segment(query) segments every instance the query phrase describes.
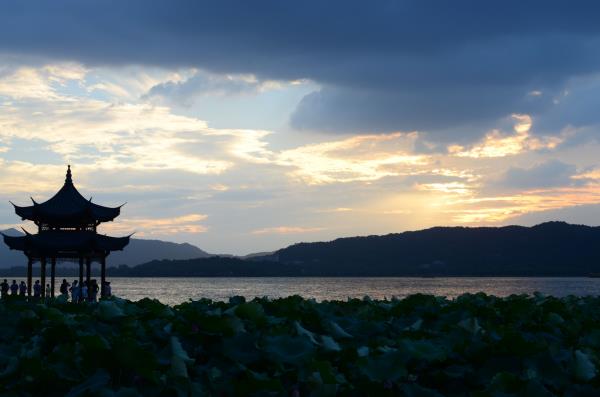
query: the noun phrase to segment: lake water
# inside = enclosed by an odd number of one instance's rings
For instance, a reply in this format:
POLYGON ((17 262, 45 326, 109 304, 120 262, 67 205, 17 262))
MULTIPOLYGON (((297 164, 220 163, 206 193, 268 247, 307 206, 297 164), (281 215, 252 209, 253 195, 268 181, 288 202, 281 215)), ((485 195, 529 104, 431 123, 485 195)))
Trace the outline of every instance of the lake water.
MULTIPOLYGON (((482 292, 498 296, 507 296, 513 294, 531 294, 536 291, 552 296, 581 295, 600 295, 600 278, 456 278, 188 278, 110 278, 113 294, 126 299, 137 300, 147 297, 155 298, 166 304, 177 304, 191 299, 208 298, 215 300, 226 300, 232 296, 239 295, 248 298, 267 296, 273 298, 297 295, 318 300, 345 300, 349 297, 354 298, 361 298, 366 295, 377 299, 406 296, 411 294, 420 293, 432 294, 452 298, 467 292, 473 293, 482 292)), ((56 278, 58 284, 63 278, 56 278)))
POLYGON ((232 296, 239 295, 248 298, 267 296, 274 298, 295 295, 322 300, 344 300, 348 298, 361 298, 366 295, 380 299, 393 296, 402 297, 417 293, 426 293, 452 298, 467 292, 482 292, 499 296, 507 296, 513 294, 530 294, 536 291, 549 295, 559 296, 574 295, 600 295, 600 278, 189 278, 110 278, 113 293, 126 299, 137 300, 147 297, 159 299, 162 303, 175 304, 191 299, 208 298, 215 300, 226 300, 232 296))

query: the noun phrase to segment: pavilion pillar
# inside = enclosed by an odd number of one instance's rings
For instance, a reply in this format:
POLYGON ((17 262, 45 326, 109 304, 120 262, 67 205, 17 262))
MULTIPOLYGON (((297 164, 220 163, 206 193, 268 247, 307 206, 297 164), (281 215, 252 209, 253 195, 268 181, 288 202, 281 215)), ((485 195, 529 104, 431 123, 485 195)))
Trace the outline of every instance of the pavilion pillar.
POLYGON ((90 288, 91 284, 91 259, 92 258, 88 257, 86 259, 86 284, 88 292, 88 301, 90 296, 91 290, 90 288))
POLYGON ((55 296, 55 281, 56 261, 56 257, 52 257, 51 260, 51 285, 50 283, 51 297, 54 298, 55 296))
POLYGON ((83 285, 83 262, 84 260, 82 256, 80 256, 79 259, 79 290, 80 292, 78 297, 78 301, 81 301, 82 298, 81 293, 81 289, 83 285))
POLYGON ((41 297, 45 299, 46 285, 46 257, 42 255, 41 262, 41 297))
POLYGON ((106 279, 106 257, 104 254, 101 259, 101 277, 100 296, 101 298, 105 297, 106 293, 105 285, 106 279))
POLYGON ((28 256, 27 275, 27 294, 29 298, 31 298, 32 290, 32 274, 33 260, 31 256, 28 256))

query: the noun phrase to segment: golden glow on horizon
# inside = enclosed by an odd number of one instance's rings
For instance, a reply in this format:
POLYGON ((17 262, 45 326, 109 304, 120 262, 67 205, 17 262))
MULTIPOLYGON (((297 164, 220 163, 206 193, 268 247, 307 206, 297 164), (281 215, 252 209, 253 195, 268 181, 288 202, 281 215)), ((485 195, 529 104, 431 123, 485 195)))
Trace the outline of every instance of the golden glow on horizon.
POLYGON ((532 126, 532 118, 528 115, 523 115, 515 114, 511 117, 516 121, 513 129, 515 134, 507 137, 498 130, 494 130, 487 134, 481 143, 475 145, 468 149, 460 145, 449 145, 448 150, 449 154, 459 157, 484 158, 503 157, 519 154, 526 151, 545 149, 554 149, 565 139, 561 137, 547 137, 543 139, 531 136, 529 133, 532 126))
POLYGON ((416 138, 416 134, 393 133, 377 135, 362 135, 344 139, 339 141, 332 141, 316 144, 307 145, 281 152, 276 157, 276 164, 292 166, 297 169, 289 174, 309 184, 318 185, 332 183, 362 181, 373 181, 388 176, 409 175, 415 170, 428 164, 429 156, 409 154, 408 150, 416 138))
POLYGON ((438 192, 454 194, 461 195, 467 195, 472 193, 472 188, 468 184, 460 182, 450 182, 446 183, 438 183, 420 184, 416 185, 417 189, 421 190, 438 192))
POLYGON ((270 234, 298 234, 314 232, 321 231, 325 228, 313 227, 309 227, 287 226, 279 226, 277 227, 271 227, 254 230, 250 233, 255 235, 270 234))
POLYGON ((137 237, 162 236, 184 233, 188 234, 203 233, 207 232, 208 228, 200 223, 208 217, 203 214, 188 214, 182 216, 163 218, 131 218, 126 217, 121 221, 113 223, 102 224, 102 229, 110 233, 118 235, 123 235, 135 231, 137 237))
POLYGON ((572 176, 572 179, 579 180, 596 180, 600 179, 600 171, 599 169, 595 169, 593 170, 584 172, 580 174, 572 176))
POLYGON ((449 207, 455 206, 464 207, 459 209, 449 209, 445 211, 453 215, 453 219, 460 223, 496 223, 505 221, 513 217, 530 213, 566 208, 581 205, 600 203, 600 184, 580 187, 564 187, 549 189, 530 190, 510 196, 490 197, 480 197, 454 200, 447 203, 449 207))

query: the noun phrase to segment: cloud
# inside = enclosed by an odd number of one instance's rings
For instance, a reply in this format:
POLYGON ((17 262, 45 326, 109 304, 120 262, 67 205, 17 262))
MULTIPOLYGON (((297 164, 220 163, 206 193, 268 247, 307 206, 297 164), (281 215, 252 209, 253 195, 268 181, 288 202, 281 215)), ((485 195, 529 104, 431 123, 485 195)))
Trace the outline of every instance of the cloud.
POLYGON ((419 184, 415 187, 420 190, 439 192, 446 193, 451 193, 461 195, 472 194, 472 186, 466 183, 462 182, 448 182, 446 183, 437 183, 419 184))
POLYGON ((46 79, 37 69, 27 67, 20 68, 12 73, 4 76, 0 78, 0 96, 10 97, 17 100, 28 99, 49 99, 58 98, 57 94, 51 87, 46 75, 46 79))
POLYGON ((203 233, 208 231, 208 227, 200 223, 208 217, 204 214, 187 214, 187 215, 165 218, 130 218, 124 217, 116 223, 107 223, 102 226, 102 232, 106 232, 119 235, 135 232, 137 237, 167 236, 181 234, 190 234, 203 233))
POLYGON ((585 204, 561 208, 554 210, 548 210, 544 211, 527 213, 511 219, 511 223, 526 225, 534 225, 551 220, 559 220, 577 224, 583 224, 592 226, 596 226, 600 225, 600 204, 585 204))
POLYGON ((259 81, 253 74, 241 75, 235 75, 229 74, 223 75, 213 74, 196 70, 191 77, 183 80, 171 80, 160 83, 152 87, 144 97, 147 98, 153 98, 157 97, 188 106, 193 102, 196 97, 209 95, 214 96, 231 96, 249 94, 253 94, 281 87, 281 83, 273 81, 259 81))
MULTIPOLYGON (((28 148, 30 162, 54 163, 74 162, 82 174, 96 170, 154 171, 176 170, 203 175, 220 175, 243 163, 260 164, 284 171, 295 180, 310 184, 323 184, 360 181, 373 181, 388 176, 408 175, 423 172, 430 160, 427 155, 411 153, 418 133, 366 134, 278 150, 270 148, 266 139, 272 132, 263 130, 212 128, 205 121, 189 116, 175 114, 170 107, 139 102, 131 102, 124 98, 97 98, 90 94, 105 81, 88 76, 98 76, 96 69, 85 69, 69 64, 66 72, 57 65, 47 65, 34 69, 27 67, 19 68, 0 79, 0 87, 4 83, 6 101, 0 104, 0 137, 2 141, 5 160, 25 160, 24 154, 17 154, 19 148, 28 148), (49 92, 45 95, 18 96, 20 83, 14 81, 13 76, 22 74, 34 76, 35 92, 49 92), (78 81, 79 91, 73 91, 61 85, 55 85, 55 80, 67 76, 78 81)), ((112 91, 118 95, 121 85, 112 91)))
MULTIPOLYGON (((123 67, 41 63, 37 66, 10 66, 0 74, 0 163, 0 223, 8 225, 16 220, 7 199, 25 205, 30 194, 40 202, 51 196, 64 181, 65 163, 72 160, 76 184, 83 194, 94 195, 95 202, 113 206, 128 201, 120 221, 106 226, 111 234, 126 234, 135 230, 144 236, 197 243, 213 252, 269 250, 298 241, 298 236, 311 241, 367 233, 380 234, 443 224, 492 224, 508 222, 528 213, 539 213, 600 202, 598 144, 592 141, 584 147, 568 147, 565 143, 581 132, 580 128, 542 134, 539 117, 523 113, 511 113, 479 140, 457 143, 430 143, 426 132, 407 130, 337 135, 257 129, 216 127, 195 114, 195 108, 186 110, 157 101, 140 98, 153 87, 166 82, 186 82, 189 70, 157 70, 147 67, 123 67)), ((545 89, 537 97, 549 95, 545 89)))
POLYGON ((536 137, 531 135, 530 131, 532 127, 532 119, 529 115, 523 114, 514 114, 510 117, 516 122, 513 128, 514 133, 509 135, 503 133, 496 129, 486 134, 484 138, 479 142, 472 145, 468 148, 456 144, 448 146, 448 152, 452 155, 459 157, 483 158, 490 157, 502 157, 519 154, 527 151, 542 150, 551 150, 557 148, 565 139, 566 133, 561 136, 536 137))
POLYGON ((277 227, 271 227, 254 230, 251 233, 255 235, 268 234, 294 234, 309 233, 323 230, 323 228, 313 227, 308 227, 286 226, 279 226, 277 227))
POLYGON ((596 182, 600 181, 600 169, 595 168, 595 169, 586 170, 577 174, 571 177, 575 180, 592 181, 596 182))
MULTIPOLYGON (((47 195, 51 193, 55 193, 57 185, 64 179, 65 165, 57 165, 47 164, 42 167, 30 162, 18 161, 6 161, 0 157, 0 166, 3 170, 0 174, 0 183, 2 186, 2 193, 5 195, 25 195, 25 200, 30 194, 37 198, 39 194, 47 195)), ((8 198, 8 200, 17 200, 14 196, 8 198)))
MULTIPOLYGON (((274 0, 250 4, 244 1, 205 2, 171 1, 83 2, 72 0, 59 0, 54 2, 10 0, 4 3, 0 21, 0 52, 21 56, 77 61, 86 65, 153 65, 172 69, 193 67, 222 75, 254 75, 259 81, 311 79, 323 88, 305 97, 291 119, 297 128, 334 131, 387 132, 416 129, 461 136, 461 129, 475 122, 485 124, 514 113, 540 115, 552 108, 553 98, 563 92, 572 78, 597 73, 600 67, 600 55, 597 50, 600 28, 595 19, 600 7, 595 1, 567 7, 560 1, 503 2, 496 4, 474 1, 451 2, 427 1, 327 1, 279 2, 274 0)), ((184 85, 167 83, 160 86, 163 91, 185 91, 184 85)), ((213 82, 199 81, 198 90, 215 89, 213 82)))
POLYGON ((310 184, 321 184, 358 181, 371 181, 380 179, 387 176, 408 175, 429 163, 428 156, 411 154, 409 150, 417 135, 413 134, 394 133, 381 135, 361 135, 340 140, 302 146, 277 153, 273 161, 277 164, 293 167, 291 175, 310 184))
POLYGON ((600 97, 600 73, 596 72, 588 75, 575 77, 571 78, 562 91, 558 92, 552 97, 553 105, 536 123, 536 127, 541 133, 558 135, 566 129, 577 130, 586 126, 595 126, 595 138, 598 139, 598 125, 600 122, 600 114, 597 110, 595 105, 600 97))
POLYGON ((479 137, 487 126, 511 113, 520 112, 536 112, 547 106, 545 98, 532 98, 527 96, 523 87, 517 86, 490 87, 485 85, 461 86, 455 87, 451 85, 429 86, 429 82, 424 81, 422 86, 405 88, 395 80, 390 80, 391 88, 383 90, 370 90, 366 87, 350 88, 335 86, 327 86, 304 97, 291 117, 291 125, 300 130, 321 130, 335 132, 387 132, 395 130, 416 130, 428 132, 431 140, 459 140, 479 137))
POLYGON ((89 95, 90 87, 95 87, 100 83, 94 82, 90 85, 80 80, 80 91, 72 92, 56 83, 57 78, 83 78, 54 64, 35 69, 24 67, 0 78, 0 93, 6 100, 0 103, 0 136, 4 158, 8 160, 12 146, 39 147, 38 154, 43 150, 59 156, 65 162, 79 163, 83 168, 155 170, 174 169, 201 174, 219 174, 232 167, 236 161, 245 160, 260 161, 260 156, 264 155, 266 143, 262 140, 269 132, 256 130, 210 128, 205 121, 192 117, 174 114, 169 107, 144 103, 93 98, 89 95))
MULTIPOLYGON (((460 223, 483 224, 494 224, 509 221, 513 219, 520 219, 527 214, 547 212, 545 219, 556 219, 552 215, 563 209, 600 203, 600 185, 594 185, 571 187, 560 187, 526 190, 510 196, 503 196, 460 198, 446 203, 445 212, 452 215, 452 221, 460 223), (453 210, 453 206, 458 207, 453 210)), ((544 215, 539 215, 538 219, 544 215)))
MULTIPOLYGON (((208 138, 228 133, 209 129, 203 121, 171 114, 168 108, 134 104, 112 104, 91 100, 81 100, 74 103, 70 101, 46 103, 45 112, 60 114, 60 117, 30 117, 27 109, 18 109, 14 107, 0 116, 0 124, 3 136, 9 140, 14 137, 25 139, 45 141, 52 151, 59 154, 67 161, 88 164, 102 168, 121 168, 155 170, 167 168, 185 170, 202 174, 219 173, 230 167, 231 163, 215 154, 201 157, 187 155, 177 148, 187 142, 194 142, 194 137, 177 136, 182 131, 188 131, 208 138)), ((12 106, 0 106, 0 113, 12 106)), ((235 132, 230 137, 234 139, 235 132)))
POLYGON ((573 178, 576 173, 576 166, 557 160, 548 160, 528 168, 510 167, 503 175, 499 181, 500 185, 507 187, 520 189, 543 188, 559 186, 569 186, 574 182, 573 178))

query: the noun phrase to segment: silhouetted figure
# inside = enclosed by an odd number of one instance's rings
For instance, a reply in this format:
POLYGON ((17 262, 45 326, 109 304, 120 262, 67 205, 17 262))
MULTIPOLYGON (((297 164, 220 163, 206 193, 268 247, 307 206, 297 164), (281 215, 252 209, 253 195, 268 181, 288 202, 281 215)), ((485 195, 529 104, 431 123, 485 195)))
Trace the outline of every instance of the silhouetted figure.
POLYGON ((110 287, 110 282, 105 282, 105 297, 109 297, 112 296, 111 285, 110 287))
POLYGON ((27 286, 25 282, 23 281, 21 281, 19 287, 19 294, 21 297, 25 297, 26 295, 27 290, 27 286))
POLYGON ((51 296, 50 284, 46 284, 45 295, 46 298, 52 297, 51 296))
POLYGON ((39 281, 40 280, 36 280, 33 287, 34 293, 34 298, 38 298, 38 300, 41 296, 41 285, 39 281))
POLYGON ((80 290, 80 288, 77 280, 74 280, 70 289, 72 298, 72 302, 75 303, 79 302, 80 290))
POLYGON ((97 300, 97 296, 99 289, 99 287, 96 280, 94 278, 92 281, 91 279, 91 284, 89 289, 90 301, 96 302, 97 300))
POLYGON ((17 296, 18 294, 18 290, 19 288, 17 283, 16 280, 13 280, 11 285, 10 288, 11 296, 17 296))
POLYGON ((8 295, 9 287, 9 285, 7 279, 4 279, 2 283, 0 283, 0 287, 1 297, 4 298, 8 295))
POLYGON ((65 278, 63 280, 60 287, 60 292, 62 296, 68 297, 68 293, 70 285, 65 278))
POLYGON ((87 281, 84 281, 81 288, 80 289, 80 300, 85 301, 89 300, 88 299, 88 290, 87 281))

